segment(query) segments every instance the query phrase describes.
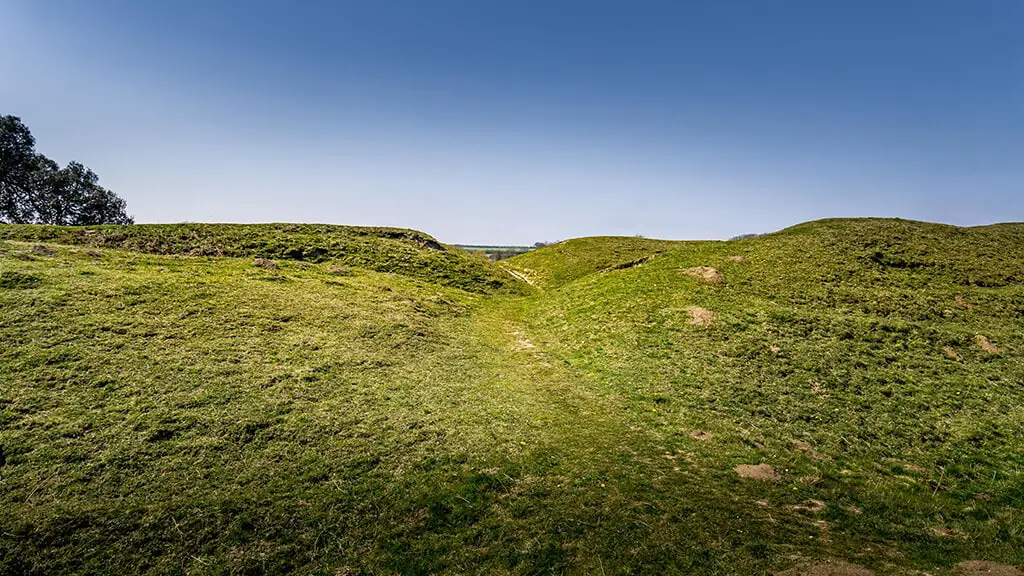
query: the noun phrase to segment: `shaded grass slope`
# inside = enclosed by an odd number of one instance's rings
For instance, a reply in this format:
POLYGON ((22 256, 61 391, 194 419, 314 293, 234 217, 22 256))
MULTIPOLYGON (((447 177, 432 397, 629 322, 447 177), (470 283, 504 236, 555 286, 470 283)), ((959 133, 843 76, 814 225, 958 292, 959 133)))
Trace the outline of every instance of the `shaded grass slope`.
POLYGON ((882 574, 952 575, 955 563, 974 559, 1024 565, 1024 294, 1020 224, 967 229, 893 220, 835 220, 810 223, 748 241, 674 243, 631 238, 584 239, 547 247, 509 261, 544 289, 521 294, 484 294, 355 266, 341 274, 322 263, 291 259, 268 271, 246 258, 156 255, 118 249, 0 242, 0 574, 770 574, 804 562, 848 561, 882 574), (762 479, 741 477, 736 466, 772 467, 762 479), (718 282, 686 273, 697 266, 717 269, 718 282))
POLYGON ((413 230, 393 228, 298 224, 141 224, 128 226, 104 226, 70 227, 27 225, 0 225, 0 239, 45 242, 101 248, 110 248, 165 255, 251 257, 333 263, 410 276, 474 292, 516 291, 521 289, 516 280, 492 264, 473 257, 461 250, 441 244, 427 234, 413 230))

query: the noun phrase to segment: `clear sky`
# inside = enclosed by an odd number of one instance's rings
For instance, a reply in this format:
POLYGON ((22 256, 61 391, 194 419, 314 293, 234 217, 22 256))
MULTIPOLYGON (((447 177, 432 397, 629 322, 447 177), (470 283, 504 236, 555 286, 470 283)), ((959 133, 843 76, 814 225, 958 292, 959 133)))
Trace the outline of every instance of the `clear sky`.
POLYGON ((968 225, 1024 220, 1024 0, 619 0, 335 0, 174 0, 0 0, 0 114, 18 114, 36 135, 38 150, 61 162, 76 159, 96 170, 103 184, 126 199, 138 222, 316 222, 413 227, 449 243, 520 243, 607 234, 689 239, 768 231, 822 216, 895 216, 968 225))

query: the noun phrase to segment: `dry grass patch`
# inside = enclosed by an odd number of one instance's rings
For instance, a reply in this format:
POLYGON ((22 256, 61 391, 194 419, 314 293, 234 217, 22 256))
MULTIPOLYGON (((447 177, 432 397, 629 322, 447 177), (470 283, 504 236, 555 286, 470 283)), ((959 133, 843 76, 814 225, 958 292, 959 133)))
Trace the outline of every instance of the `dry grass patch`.
POLYGON ((702 430, 694 430, 689 433, 689 436, 694 439, 700 441, 706 441, 711 440, 714 436, 710 433, 702 430))
POLYGON ((724 275, 718 270, 714 268, 705 266, 700 266, 698 267, 688 268, 681 271, 684 274, 695 278, 703 282, 712 283, 720 283, 725 280, 724 275))
POLYGON ((696 306, 692 306, 685 308, 690 317, 690 324, 703 326, 712 324, 715 320, 716 317, 714 312, 708 309, 696 306))
POLYGON ((989 339, 983 335, 979 334, 975 336, 975 341, 976 345, 984 351, 990 354, 999 354, 1003 351, 991 343, 989 339))

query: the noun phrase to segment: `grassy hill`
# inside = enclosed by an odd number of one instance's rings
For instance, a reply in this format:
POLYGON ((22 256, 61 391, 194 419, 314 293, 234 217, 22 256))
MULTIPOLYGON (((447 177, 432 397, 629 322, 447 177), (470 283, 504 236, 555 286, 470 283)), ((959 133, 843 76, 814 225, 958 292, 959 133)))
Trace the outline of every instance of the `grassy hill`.
POLYGON ((353 266, 381 272, 396 273, 474 292, 498 292, 517 288, 515 281, 499 269, 469 256, 464 251, 441 244, 428 235, 418 231, 394 228, 296 224, 176 224, 156 225, 66 227, 23 225, 0 225, 0 239, 119 249, 161 255, 228 257, 254 257, 353 266))
POLYGON ((0 573, 307 574, 766 574, 825 562, 839 574, 857 574, 845 561, 881 574, 954 574, 956 564, 974 559, 1024 565, 1024 224, 963 228, 894 220, 829 220, 804 224, 756 239, 725 242, 669 242, 629 238, 579 238, 503 261, 534 287, 471 255, 440 275, 431 268, 429 238, 410 231, 400 238, 317 227, 224 227, 189 244, 188 228, 132 227, 89 234, 78 229, 0 227, 0 508, 0 573), (274 258, 278 267, 253 266, 255 257, 274 258))

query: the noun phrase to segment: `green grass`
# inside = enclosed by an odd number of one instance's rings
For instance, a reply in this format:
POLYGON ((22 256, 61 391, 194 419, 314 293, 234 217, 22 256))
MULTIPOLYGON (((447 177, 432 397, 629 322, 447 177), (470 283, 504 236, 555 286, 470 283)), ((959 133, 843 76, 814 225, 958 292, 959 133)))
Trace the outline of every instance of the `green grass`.
POLYGON ((110 248, 165 255, 247 257, 294 260, 316 263, 327 262, 404 275, 474 292, 505 292, 518 290, 515 281, 499 269, 454 247, 442 245, 430 236, 414 230, 392 228, 297 224, 242 225, 238 224, 178 224, 174 225, 153 225, 66 227, 27 225, 0 225, 0 239, 110 248))
MULTIPOLYGON (((95 241, 78 229, 0 227, 0 359, 0 573, 21 574, 768 574, 806 560, 845 559, 884 574, 951 574, 951 565, 970 558, 1024 564, 1024 349, 1024 225, 967 229, 893 220, 837 220, 809 223, 758 239, 732 242, 667 242, 628 238, 595 238, 563 242, 505 261, 535 286, 516 286, 512 276, 488 264, 438 277, 425 265, 361 264, 342 249, 311 262, 306 248, 334 242, 270 227, 190 228, 220 248, 216 255, 193 255, 179 230, 149 227, 130 239, 95 241), (770 463, 781 475, 777 483, 738 478, 735 465, 770 463), (713 265, 726 281, 705 284, 679 270, 713 265), (700 327, 689 322, 691 305, 712 310, 715 322, 700 327), (302 250, 304 260, 261 249, 287 244, 302 250), (276 271, 252 265, 254 256, 278 258, 276 271), (1001 351, 987 352, 977 345, 980 334, 1001 351), (235 235, 261 241, 258 249, 235 241, 235 235), (800 509, 813 499, 825 503, 822 510, 800 509), (44 238, 54 254, 31 248, 44 238)), ((395 238, 371 236, 360 258, 388 250, 395 238)))

